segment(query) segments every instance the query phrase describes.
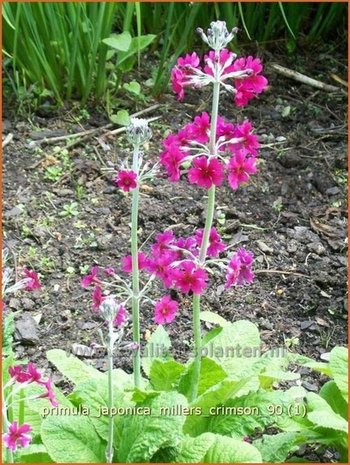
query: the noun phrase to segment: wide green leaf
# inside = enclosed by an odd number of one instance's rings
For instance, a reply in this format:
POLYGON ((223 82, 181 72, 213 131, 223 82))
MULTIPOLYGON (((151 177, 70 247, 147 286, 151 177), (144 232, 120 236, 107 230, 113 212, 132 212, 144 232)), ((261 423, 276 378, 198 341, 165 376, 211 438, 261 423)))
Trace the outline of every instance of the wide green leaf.
POLYGON ((30 444, 27 448, 21 449, 19 455, 20 459, 20 463, 53 463, 47 451, 45 446, 42 444, 30 444))
POLYGON ((171 347, 171 342, 169 337, 166 331, 162 325, 159 325, 150 338, 147 343, 143 352, 143 356, 141 361, 143 370, 147 376, 149 376, 151 367, 154 360, 158 359, 164 361, 169 360, 169 350, 171 347))
POLYGON ((342 396, 340 390, 336 384, 333 380, 329 381, 323 385, 319 393, 322 398, 326 400, 335 413, 340 414, 343 418, 347 420, 348 416, 348 405, 342 396))
POLYGON ((67 356, 66 352, 62 350, 58 349, 52 349, 47 352, 47 357, 49 361, 55 365, 57 369, 73 383, 76 384, 83 382, 89 379, 105 379, 105 375, 94 368, 86 364, 82 361, 76 357, 72 355, 67 356))
POLYGON ((156 453, 159 454, 161 450, 167 449, 170 455, 174 454, 178 449, 182 436, 182 429, 185 418, 181 413, 177 414, 172 412, 167 412, 165 409, 188 407, 185 397, 174 392, 161 393, 158 397, 149 400, 139 406, 150 408, 150 415, 147 415, 145 409, 142 415, 136 415, 125 416, 123 419, 118 455, 118 461, 122 463, 132 463, 149 462, 156 453), (168 450, 172 448, 172 453, 168 450))
POLYGON ((222 327, 231 324, 227 320, 216 313, 211 311, 202 311, 200 314, 200 318, 203 322, 204 321, 222 326, 222 327))
POLYGON ((315 393, 309 392, 307 395, 307 418, 318 427, 327 428, 333 429, 339 431, 346 433, 348 432, 348 424, 346 420, 340 415, 335 413, 325 399, 315 393))
POLYGON ((112 34, 109 38, 103 39, 103 41, 102 42, 116 50, 122 52, 127 52, 129 49, 131 44, 132 38, 129 32, 127 31, 122 32, 124 33, 118 34, 112 34))
POLYGON ((261 454, 254 446, 248 443, 231 438, 211 433, 205 433, 195 438, 187 437, 183 440, 181 447, 181 451, 176 461, 179 463, 233 463, 258 463, 262 462, 261 454))
POLYGON ((337 346, 333 348, 330 354, 330 361, 329 363, 333 378, 341 393, 344 399, 348 402, 348 352, 346 348, 337 346))
POLYGON ((271 435, 263 435, 262 438, 257 440, 253 442, 254 446, 261 452, 263 462, 272 463, 284 463, 289 454, 295 451, 300 447, 297 443, 298 433, 290 432, 284 432, 279 434, 271 435))
POLYGON ((261 343, 259 333, 257 326, 250 322, 245 320, 240 320, 231 324, 225 325, 220 333, 208 342, 202 349, 202 354, 212 359, 221 365, 230 378, 237 380, 244 378, 253 374, 252 368, 254 364, 260 357, 260 347, 261 343))
POLYGON ((173 360, 167 361, 156 360, 153 361, 150 371, 150 380, 151 384, 155 390, 164 391, 169 391, 173 389, 178 384, 181 375, 184 371, 185 367, 179 363, 173 360))
POLYGON ((89 418, 84 416, 73 416, 50 416, 45 419, 42 424, 41 434, 42 440, 52 460, 58 463, 101 463, 105 462, 105 453, 106 443, 101 440, 94 428, 89 418))

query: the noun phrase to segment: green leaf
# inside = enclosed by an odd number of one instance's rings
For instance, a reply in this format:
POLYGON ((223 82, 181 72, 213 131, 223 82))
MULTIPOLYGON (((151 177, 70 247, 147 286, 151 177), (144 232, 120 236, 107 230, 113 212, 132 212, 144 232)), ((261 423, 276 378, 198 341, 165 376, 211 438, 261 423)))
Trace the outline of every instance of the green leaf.
POLYGON ((344 399, 348 402, 348 352, 346 348, 337 346, 333 348, 330 354, 330 360, 329 364, 334 380, 340 391, 344 399))
POLYGON ((123 418, 122 431, 120 439, 120 445, 118 453, 118 462, 125 463, 134 463, 149 462, 155 454, 162 450, 171 448, 177 450, 182 438, 182 428, 185 418, 183 415, 179 415, 165 414, 164 408, 183 407, 187 407, 187 401, 183 396, 173 392, 162 393, 157 397, 145 402, 142 406, 151 408, 151 415, 146 414, 125 416, 123 418))
MULTIPOLYGON (((87 409, 89 413, 89 418, 101 438, 107 440, 108 436, 108 424, 109 420, 108 411, 104 410, 108 405, 108 384, 107 380, 97 382, 92 379, 78 385, 73 392, 69 395, 69 399, 77 406, 81 405, 87 409)), ((130 393, 128 399, 124 392, 114 388, 113 391, 113 403, 112 407, 116 408, 123 407, 130 407, 134 405, 130 400, 130 393)), ((117 429, 122 421, 120 415, 115 415, 114 420, 117 429)))
POLYGON ((136 81, 131 81, 131 82, 123 84, 123 88, 129 92, 134 94, 136 95, 140 95, 141 91, 141 87, 139 83, 136 81))
POLYGON ((171 349, 171 342, 169 337, 166 331, 162 325, 159 325, 148 341, 145 347, 141 363, 144 371, 147 376, 150 376, 150 371, 153 361, 157 359, 165 361, 170 359, 169 352, 170 347, 171 349))
POLYGON ((335 413, 327 402, 321 397, 315 393, 309 392, 307 395, 307 418, 318 427, 334 429, 334 430, 341 431, 347 434, 348 430, 348 424, 346 420, 341 416, 335 413))
POLYGON ((119 66, 126 60, 133 55, 142 50, 151 44, 156 37, 156 35, 150 34, 146 35, 144 35, 139 37, 133 38, 132 38, 130 46, 128 50, 124 52, 120 52, 118 55, 118 61, 117 65, 119 66))
POLYGON ((129 113, 127 110, 119 110, 117 113, 110 116, 110 119, 112 123, 122 126, 128 126, 130 122, 130 118, 129 113))
MULTIPOLYGON (((224 380, 227 376, 226 372, 225 372, 221 366, 217 364, 214 360, 204 357, 201 361, 201 366, 199 382, 198 387, 198 396, 200 396, 206 392, 210 388, 224 380)), ((193 377, 194 362, 192 361, 185 371, 182 376, 179 384, 178 391, 184 395, 189 398, 191 390, 192 377, 193 377)))
POLYGON ((82 416, 49 416, 43 421, 42 425, 41 434, 42 440, 52 460, 58 463, 105 463, 105 452, 106 444, 100 439, 88 417, 82 416))
MULTIPOLYGON (((133 380, 133 375, 127 373, 123 370, 119 368, 115 369, 113 369, 112 374, 113 383, 116 387, 120 389, 129 388, 133 388, 134 385, 133 380)), ((106 376, 107 378, 107 374, 106 372, 106 376)))
POLYGON ((76 384, 83 382, 89 379, 105 379, 105 375, 94 368, 86 364, 73 355, 67 356, 66 352, 62 350, 58 349, 52 349, 47 352, 47 357, 49 361, 55 365, 58 370, 72 382, 76 384))
POLYGON ((206 433, 194 438, 188 437, 183 440, 181 447, 181 451, 176 461, 179 463, 233 463, 262 463, 261 453, 252 445, 248 443, 227 437, 210 433, 206 433))
POLYGON ((347 420, 348 414, 348 404, 341 395, 341 393, 334 381, 329 381, 323 385, 319 393, 320 396, 327 401, 335 413, 340 414, 343 418, 347 420))
POLYGON ((252 368, 254 364, 260 357, 260 346, 261 342, 257 326, 246 320, 240 320, 231 324, 225 325, 220 333, 202 347, 202 354, 212 359, 222 366, 230 378, 235 380, 239 380, 253 374, 252 368))
POLYGON ((123 33, 119 34, 112 34, 109 38, 103 39, 103 41, 102 42, 111 47, 121 52, 127 52, 129 49, 132 41, 132 37, 128 31, 124 31, 123 33))
POLYGON ((150 381, 152 385, 155 390, 164 391, 171 391, 178 384, 181 374, 184 372, 185 368, 184 366, 177 362, 172 360, 164 362, 157 359, 153 361, 150 371, 150 381))
POLYGON ((20 453, 19 455, 20 459, 20 463, 53 463, 47 451, 45 446, 42 444, 30 444, 26 449, 20 449, 20 453))
POLYGON ((227 320, 216 313, 211 311, 202 311, 200 314, 200 319, 203 321, 209 322, 223 327, 230 324, 227 320))
POLYGON ((272 463, 284 463, 288 455, 292 452, 296 451, 300 447, 296 444, 296 440, 298 437, 298 433, 290 432, 285 432, 274 435, 263 435, 261 439, 254 441, 253 444, 261 453, 263 462, 272 463))

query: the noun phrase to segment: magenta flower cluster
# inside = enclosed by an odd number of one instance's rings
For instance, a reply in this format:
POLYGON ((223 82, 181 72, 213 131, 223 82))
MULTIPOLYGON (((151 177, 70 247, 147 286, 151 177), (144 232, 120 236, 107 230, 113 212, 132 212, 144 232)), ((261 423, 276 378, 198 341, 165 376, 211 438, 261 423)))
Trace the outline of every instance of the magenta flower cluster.
POLYGON ((217 152, 216 156, 210 155, 205 144, 208 144, 210 135, 210 116, 205 112, 195 118, 193 122, 188 124, 177 133, 168 135, 163 142, 164 151, 162 152, 160 161, 166 170, 170 180, 174 182, 179 181, 182 172, 186 172, 186 162, 191 164, 187 172, 189 182, 209 190, 213 185, 221 187, 226 175, 231 188, 235 190, 243 183, 248 182, 251 174, 257 173, 256 161, 259 145, 257 136, 252 133, 252 124, 247 120, 240 124, 235 125, 228 122, 222 117, 218 117, 216 132, 216 138, 217 152))
POLYGON ((222 83, 234 96, 235 104, 240 107, 247 105, 250 100, 264 91, 268 84, 266 77, 261 74, 263 68, 259 58, 253 58, 252 56, 237 58, 235 54, 226 49, 222 49, 219 53, 217 58, 215 52, 211 51, 206 55, 204 55, 202 66, 199 56, 194 52, 183 57, 178 58, 176 66, 172 69, 171 78, 173 91, 177 94, 179 101, 184 98, 186 87, 199 88, 204 86, 211 82, 213 77, 219 79, 222 83), (229 85, 225 83, 227 80, 231 81, 229 85))

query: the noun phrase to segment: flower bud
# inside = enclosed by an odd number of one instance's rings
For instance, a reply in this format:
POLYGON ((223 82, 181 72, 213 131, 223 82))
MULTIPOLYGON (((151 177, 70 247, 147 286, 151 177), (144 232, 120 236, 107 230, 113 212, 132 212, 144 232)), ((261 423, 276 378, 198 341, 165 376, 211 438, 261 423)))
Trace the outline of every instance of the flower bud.
POLYGON ((237 28, 233 28, 231 32, 229 32, 226 26, 226 22, 217 20, 209 25, 211 26, 207 31, 206 35, 201 28, 197 28, 197 31, 200 35, 203 41, 208 44, 211 48, 217 52, 225 48, 228 43, 231 42, 238 30, 237 28))
POLYGON ((130 142, 131 143, 138 146, 143 145, 149 141, 152 135, 152 132, 148 125, 148 121, 146 119, 138 118, 131 118, 130 123, 127 129, 127 135, 130 142))

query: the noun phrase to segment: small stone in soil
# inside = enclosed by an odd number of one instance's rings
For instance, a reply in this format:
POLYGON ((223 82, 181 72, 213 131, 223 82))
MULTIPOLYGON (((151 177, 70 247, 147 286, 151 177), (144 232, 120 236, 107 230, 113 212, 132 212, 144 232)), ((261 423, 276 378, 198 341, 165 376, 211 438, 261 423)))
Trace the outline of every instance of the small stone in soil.
POLYGON ((34 308, 35 304, 35 302, 33 300, 26 297, 25 297, 21 299, 22 307, 26 310, 30 310, 34 308))
POLYGON ((15 309, 19 309, 21 306, 20 300, 16 298, 11 298, 9 303, 9 307, 15 309))
POLYGON ((266 244, 262 241, 258 240, 257 243, 258 246, 262 252, 266 253, 271 254, 273 253, 273 249, 266 244))
POLYGON ((318 386, 316 384, 308 382, 309 381, 304 381, 302 384, 303 387, 309 391, 316 392, 318 391, 318 386))
POLYGON ((32 316, 27 313, 23 313, 20 319, 15 322, 15 339, 25 345, 35 345, 39 342, 39 338, 37 332, 37 326, 36 322, 32 316))

